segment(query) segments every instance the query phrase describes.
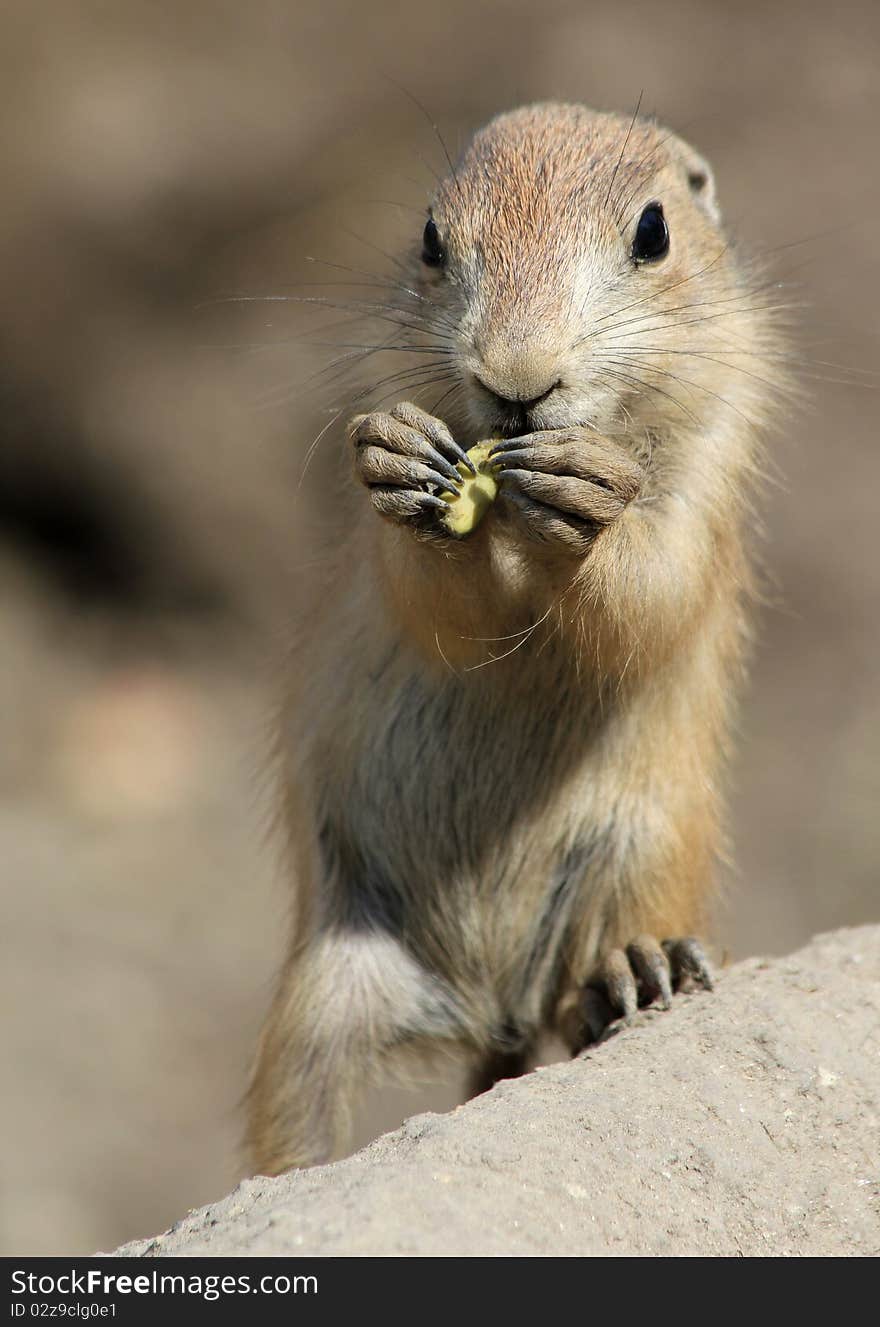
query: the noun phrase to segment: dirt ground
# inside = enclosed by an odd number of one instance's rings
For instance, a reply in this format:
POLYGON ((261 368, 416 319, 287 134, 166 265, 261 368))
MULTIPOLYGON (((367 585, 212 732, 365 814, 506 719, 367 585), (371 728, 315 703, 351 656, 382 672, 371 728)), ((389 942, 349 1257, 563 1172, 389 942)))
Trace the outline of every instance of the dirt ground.
POLYGON ((419 1115, 348 1160, 271 1179, 254 1176, 225 1198, 183 1218, 164 1234, 117 1250, 118 1256, 437 1256, 876 1257, 880 1249, 880 1188, 876 1144, 880 1048, 880 927, 838 930, 782 960, 749 959, 724 973, 713 995, 677 996, 672 1011, 644 1010, 628 1028, 578 1058, 505 1083, 451 1113, 419 1115))
MULTIPOLYGON (((763 614, 731 798, 736 864, 718 920, 718 941, 732 956, 790 950, 819 930, 877 919, 880 848, 880 620, 877 255, 880 9, 864 4, 585 3, 448 0, 442 10, 400 14, 396 6, 187 0, 171 5, 15 0, 0 19, 0 160, 6 195, 0 215, 0 651, 0 856, 6 913, 0 960, 2 1055, 0 1251, 18 1254, 86 1252, 150 1233, 228 1190, 236 1176, 240 1097, 257 1028, 280 953, 286 897, 267 825, 272 805, 264 752, 280 650, 298 587, 309 575, 308 516, 326 499, 335 459, 323 446, 302 481, 305 452, 347 390, 322 370, 336 354, 331 318, 306 304, 217 302, 238 295, 351 296, 353 276, 323 262, 387 273, 387 253, 411 239, 444 156, 415 94, 453 147, 495 110, 546 96, 627 110, 637 101, 695 142, 715 165, 725 215, 745 248, 767 252, 795 308, 804 402, 773 449, 783 481, 768 492, 763 553, 775 590, 763 614)), ((459 1098, 454 1081, 372 1102, 357 1137, 362 1142, 425 1106, 444 1110, 459 1098)))

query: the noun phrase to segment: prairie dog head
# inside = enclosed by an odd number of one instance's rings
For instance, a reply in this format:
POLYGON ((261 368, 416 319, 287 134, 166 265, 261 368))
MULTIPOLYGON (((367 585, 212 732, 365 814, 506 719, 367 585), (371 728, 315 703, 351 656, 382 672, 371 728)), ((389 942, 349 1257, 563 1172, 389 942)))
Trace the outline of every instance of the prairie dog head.
POLYGON ((722 233, 711 168, 690 146, 655 124, 562 104, 539 104, 501 115, 479 132, 432 202, 419 256, 422 319, 429 300, 455 388, 447 393, 449 416, 475 438, 581 425, 636 441, 693 425, 702 430, 712 413, 749 390, 744 372, 758 348, 760 324, 722 233))

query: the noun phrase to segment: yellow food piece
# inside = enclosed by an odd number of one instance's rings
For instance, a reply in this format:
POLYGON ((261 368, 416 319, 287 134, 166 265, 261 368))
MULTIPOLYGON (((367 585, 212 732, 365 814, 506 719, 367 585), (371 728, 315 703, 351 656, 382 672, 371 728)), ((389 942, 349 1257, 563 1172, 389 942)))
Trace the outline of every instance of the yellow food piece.
POLYGON ((458 491, 444 491, 439 496, 451 506, 444 519, 447 529, 457 537, 464 537, 475 529, 497 496, 499 467, 490 461, 489 454, 497 439, 475 445, 466 452, 477 472, 474 476, 461 462, 457 466, 462 482, 458 491))

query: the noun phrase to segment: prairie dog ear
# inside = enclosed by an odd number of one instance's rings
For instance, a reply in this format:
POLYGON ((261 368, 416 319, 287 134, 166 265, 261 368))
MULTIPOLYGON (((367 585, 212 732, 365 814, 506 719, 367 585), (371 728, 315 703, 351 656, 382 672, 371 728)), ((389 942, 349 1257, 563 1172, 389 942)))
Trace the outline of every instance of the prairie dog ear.
POLYGON ((721 217, 716 194, 714 175, 707 161, 688 144, 678 139, 678 152, 685 175, 687 184, 694 199, 715 222, 720 222, 721 217))

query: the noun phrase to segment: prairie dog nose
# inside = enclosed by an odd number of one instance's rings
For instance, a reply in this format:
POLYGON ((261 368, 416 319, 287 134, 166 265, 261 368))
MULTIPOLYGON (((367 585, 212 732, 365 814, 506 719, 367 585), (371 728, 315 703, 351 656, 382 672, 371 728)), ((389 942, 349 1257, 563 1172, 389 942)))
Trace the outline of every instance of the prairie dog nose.
POLYGON ((476 381, 486 390, 504 403, 513 403, 526 410, 548 397, 560 383, 562 375, 557 337, 543 327, 511 329, 503 324, 489 332, 487 328, 475 340, 476 362, 471 365, 476 381))
POLYGON ((557 379, 533 396, 523 395, 521 391, 514 395, 508 394, 510 389, 503 391, 497 386, 492 384, 479 374, 474 374, 475 380, 483 389, 496 398, 498 402, 505 406, 513 405, 525 412, 535 408, 551 395, 561 384, 561 379, 557 379))

